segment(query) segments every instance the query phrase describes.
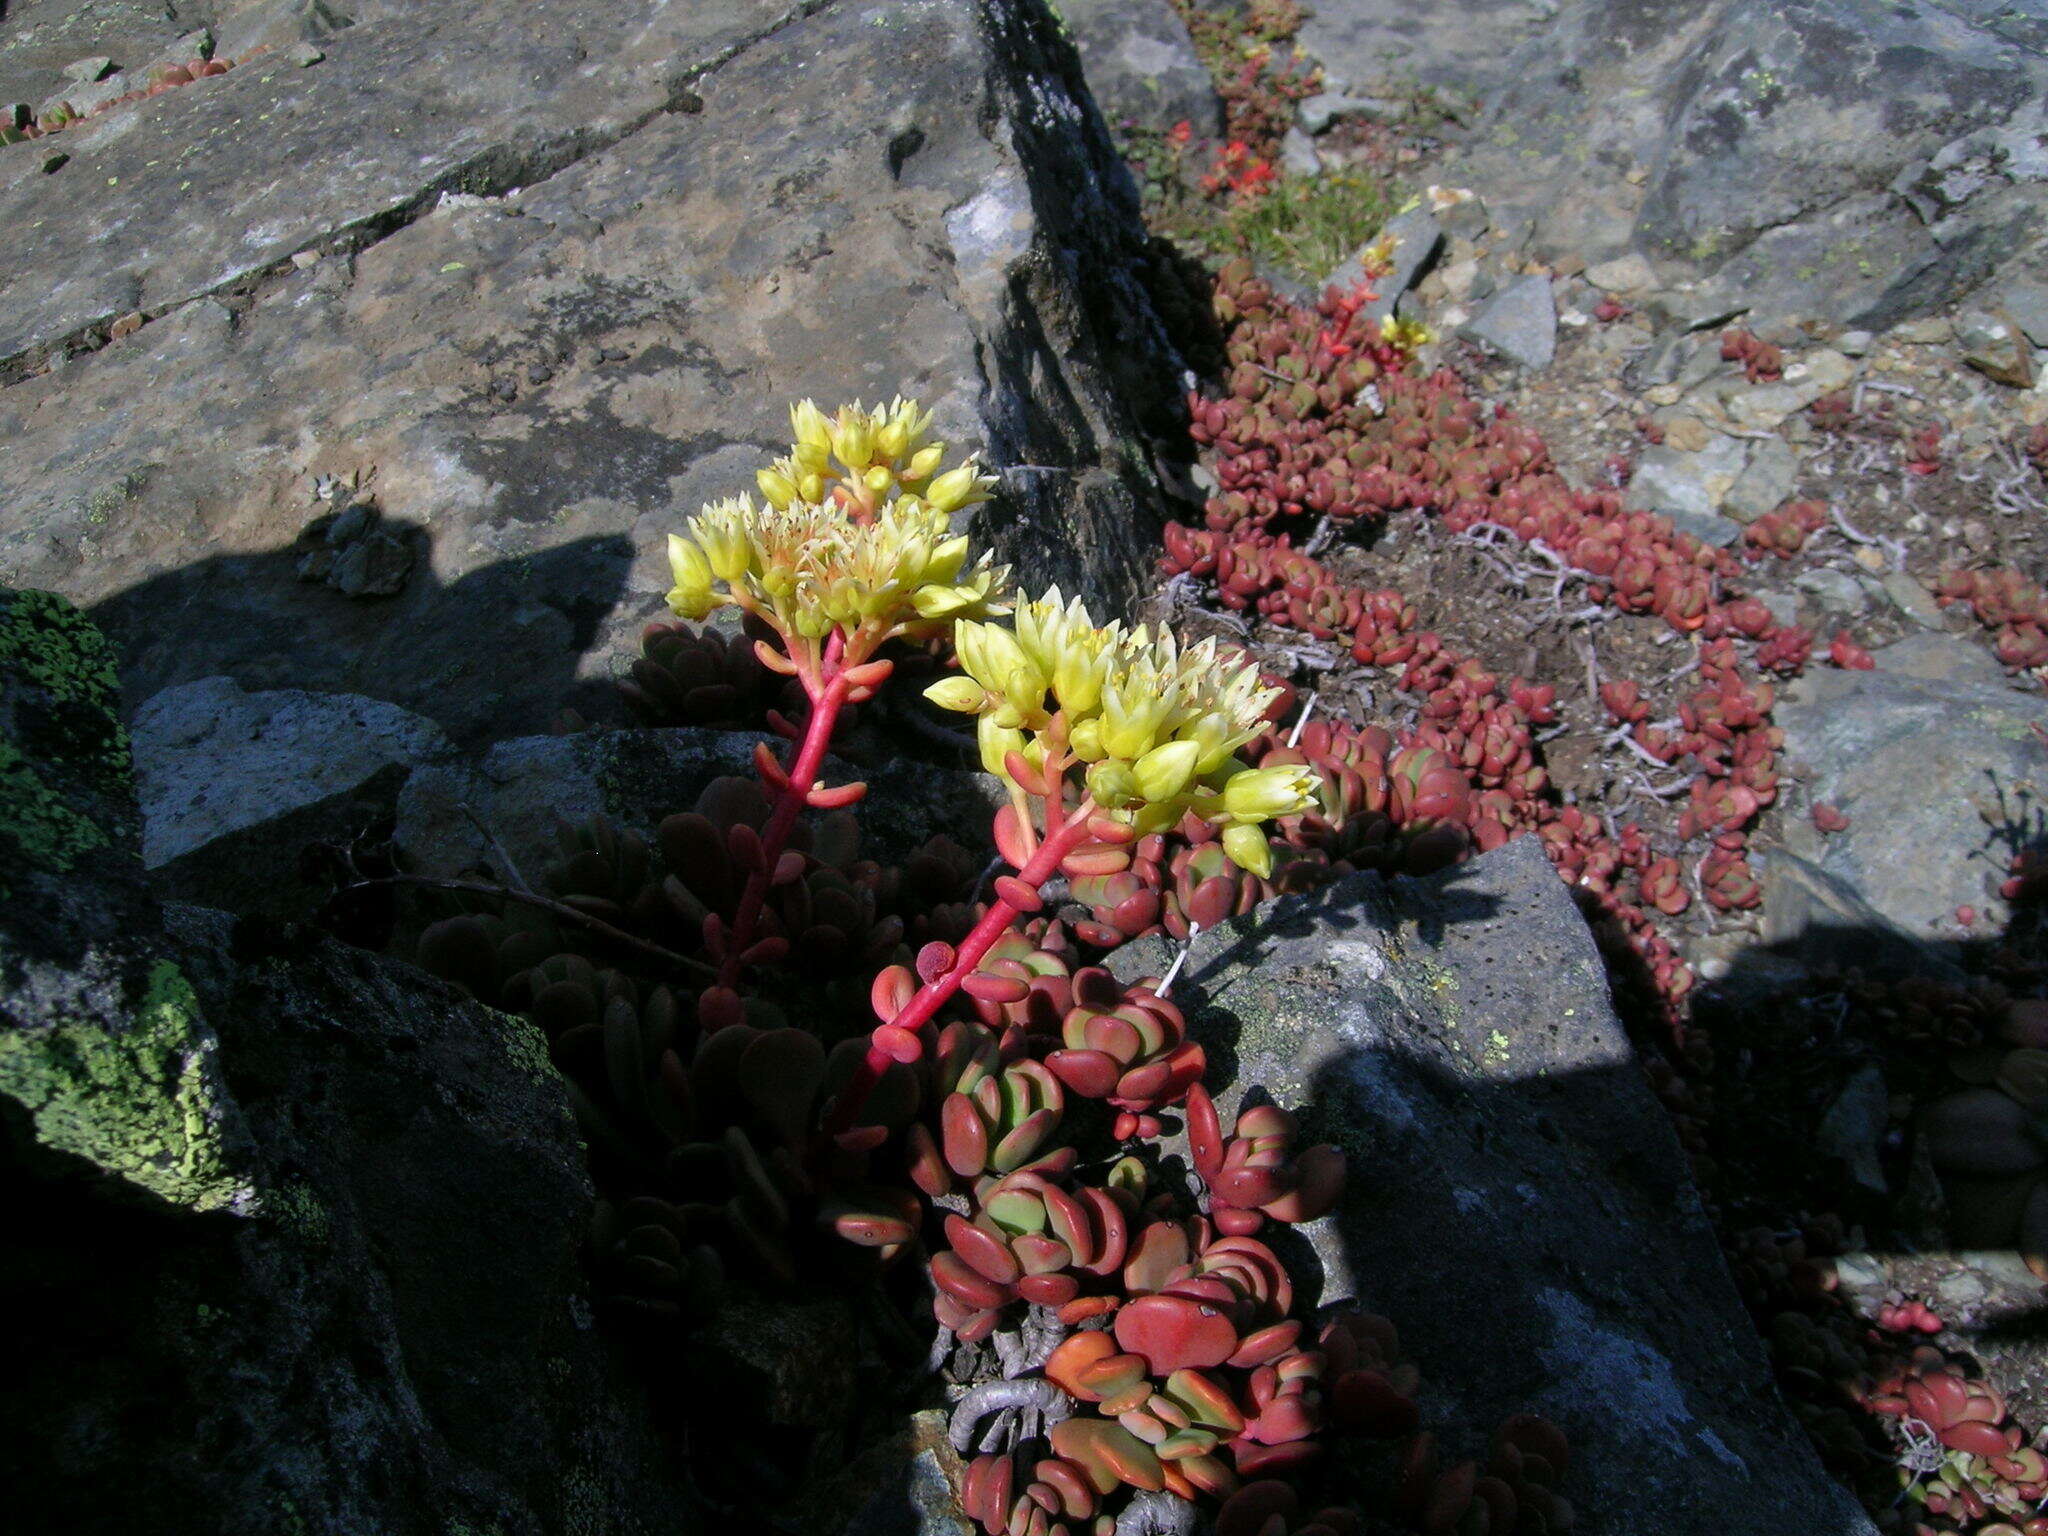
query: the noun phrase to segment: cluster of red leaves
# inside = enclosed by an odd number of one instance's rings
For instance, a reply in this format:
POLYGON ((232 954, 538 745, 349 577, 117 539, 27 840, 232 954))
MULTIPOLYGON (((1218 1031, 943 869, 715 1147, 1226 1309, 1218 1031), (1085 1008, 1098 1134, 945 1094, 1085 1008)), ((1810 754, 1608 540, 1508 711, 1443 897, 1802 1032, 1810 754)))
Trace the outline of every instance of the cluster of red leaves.
POLYGON ((1782 376, 1784 361, 1781 349, 1774 344, 1766 343, 1746 329, 1730 328, 1721 334, 1720 356, 1724 361, 1739 362, 1743 365, 1747 379, 1752 384, 1775 380, 1782 376))
MULTIPOLYGON (((1744 677, 1739 645, 1766 671, 1796 673, 1811 655, 1811 632, 1778 623, 1763 603, 1738 595, 1739 560, 1675 530, 1665 518, 1624 510, 1616 493, 1574 490, 1556 472, 1538 435, 1505 414, 1484 411, 1449 371, 1417 376, 1362 323, 1357 295, 1326 294, 1312 313, 1282 302, 1240 263, 1220 277, 1216 312, 1230 330, 1224 395, 1190 400, 1193 438, 1209 451, 1218 489, 1206 504, 1203 528, 1168 527, 1162 570, 1211 582, 1221 603, 1323 639, 1348 638, 1356 661, 1396 672, 1396 685, 1425 699, 1414 743, 1434 749, 1470 779, 1459 817, 1478 848, 1533 831, 1607 928, 1634 949, 1674 1021, 1691 975, 1642 908, 1675 914, 1690 900, 1676 858, 1657 855, 1635 825, 1613 830, 1558 802, 1532 752, 1532 728, 1551 721, 1551 692, 1497 677, 1415 625, 1414 609, 1399 594, 1358 589, 1294 546, 1290 528, 1322 518, 1340 522, 1413 508, 1437 514, 1450 531, 1509 535, 1583 583, 1589 597, 1700 637, 1700 687, 1680 705, 1679 730, 1650 726, 1648 703, 1621 689, 1605 702, 1645 756, 1697 769, 1681 835, 1710 841, 1695 873, 1707 900, 1724 909, 1754 906, 1760 895, 1746 856, 1747 828, 1776 795, 1778 733, 1769 724, 1770 686, 1744 677)), ((1815 508, 1793 508, 1780 520, 1793 529, 1814 527, 1815 508)))
POLYGON ((43 138, 85 119, 124 105, 155 97, 198 80, 226 73, 236 65, 236 59, 195 59, 186 62, 158 64, 148 72, 146 85, 97 106, 87 113, 80 113, 67 101, 60 102, 41 120, 27 115, 25 109, 19 119, 0 122, 0 145, 43 138))
POLYGON ((1965 603, 1981 625, 1995 632, 1994 649, 2000 661, 2013 672, 2048 666, 2048 594, 2018 571, 2006 567, 1980 571, 1946 570, 1935 588, 1936 601, 1943 606, 1965 603))
POLYGON ((1204 195, 1213 197, 1226 193, 1239 198, 1255 198, 1269 190, 1278 178, 1271 160, 1256 153, 1242 139, 1230 139, 1218 151, 1213 168, 1201 179, 1199 186, 1204 195))

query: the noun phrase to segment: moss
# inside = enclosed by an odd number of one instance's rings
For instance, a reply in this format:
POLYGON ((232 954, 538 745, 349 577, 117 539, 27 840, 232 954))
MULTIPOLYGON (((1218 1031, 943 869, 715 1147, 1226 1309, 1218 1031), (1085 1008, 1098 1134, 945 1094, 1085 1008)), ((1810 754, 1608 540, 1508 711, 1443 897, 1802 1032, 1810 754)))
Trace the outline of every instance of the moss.
POLYGON ((175 1204, 199 1211, 223 1208, 243 1195, 219 1141, 221 1108, 209 1070, 210 1043, 190 984, 174 963, 163 961, 154 966, 128 1029, 116 1035, 96 1021, 60 1020, 49 1028, 0 1034, 0 1090, 25 1106, 40 1141, 58 1151, 79 1156, 175 1204))
MULTIPOLYGON (((95 801, 126 805, 130 795, 130 758, 127 737, 118 716, 119 688, 114 649, 101 632, 62 597, 44 591, 0 592, 0 869, 22 867, 57 873, 69 872, 84 855, 111 844, 128 829, 106 825, 92 813, 95 801)), ((0 896, 9 888, 0 874, 0 896)))
POLYGON ((493 1013, 500 1032, 500 1038, 513 1062, 529 1077, 540 1084, 552 1086, 560 1082, 561 1075, 552 1062, 544 1035, 535 1024, 523 1016, 509 1013, 493 1013))
POLYGON ((264 1209, 292 1234, 310 1246, 323 1247, 330 1241, 332 1228, 329 1212, 309 1184, 294 1182, 265 1194, 264 1209))

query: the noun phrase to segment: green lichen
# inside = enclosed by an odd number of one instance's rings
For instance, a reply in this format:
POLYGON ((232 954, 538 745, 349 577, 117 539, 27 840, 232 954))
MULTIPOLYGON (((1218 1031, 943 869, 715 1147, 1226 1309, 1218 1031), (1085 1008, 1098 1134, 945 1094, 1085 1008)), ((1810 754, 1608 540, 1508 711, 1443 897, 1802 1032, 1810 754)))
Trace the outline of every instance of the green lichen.
MULTIPOLYGON (((128 740, 118 718, 119 689, 113 646, 64 598, 45 591, 0 593, 0 869, 28 868, 55 873, 70 871, 84 855, 113 843, 116 830, 102 824, 86 809, 94 799, 127 799, 130 767, 128 740)), ((6 895, 9 882, 0 874, 0 895, 6 895)))
POLYGON ((225 1207, 243 1195, 220 1143, 221 1106, 210 1072, 211 1043, 190 984, 174 963, 157 963, 126 1028, 116 1032, 97 1020, 60 1019, 49 1027, 0 1034, 0 1090, 26 1109, 39 1140, 52 1149, 81 1157, 175 1204, 200 1212, 225 1207))
POLYGON ((328 1211, 311 1186, 302 1182, 294 1182, 264 1194, 264 1209, 297 1238, 311 1246, 325 1246, 331 1237, 332 1225, 328 1211))
POLYGON ((552 1086, 560 1082, 560 1075, 550 1058, 544 1035, 538 1027, 521 1015, 497 1012, 494 1016, 499 1027, 501 1040, 514 1064, 537 1083, 552 1086))

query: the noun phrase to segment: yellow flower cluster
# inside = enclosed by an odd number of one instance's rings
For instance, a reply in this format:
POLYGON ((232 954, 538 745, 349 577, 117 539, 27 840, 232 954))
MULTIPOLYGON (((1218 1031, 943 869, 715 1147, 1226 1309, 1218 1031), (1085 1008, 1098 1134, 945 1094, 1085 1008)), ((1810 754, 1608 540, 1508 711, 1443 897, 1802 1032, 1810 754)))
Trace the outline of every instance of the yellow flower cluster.
POLYGON ((848 659, 865 656, 893 635, 935 633, 955 619, 1005 612, 1007 569, 992 566, 986 554, 969 567, 969 537, 951 532, 950 514, 987 498, 993 482, 972 460, 940 473, 944 444, 925 442, 930 414, 901 399, 871 413, 856 403, 829 419, 808 399, 791 408, 794 449, 759 477, 768 505, 758 508, 746 494, 706 506, 667 542, 674 585, 667 598, 672 610, 693 621, 730 602, 763 618, 793 643, 844 633, 848 659))
POLYGON ((862 517, 897 497, 914 498, 946 515, 987 500, 994 481, 970 461, 942 473, 945 444, 927 441, 932 414, 900 396, 885 407, 868 410, 856 402, 829 418, 808 398, 791 407, 791 425, 795 440, 790 453, 756 474, 759 488, 770 505, 779 509, 800 503, 834 503, 862 517))
POLYGON ((883 507, 872 522, 856 523, 836 508, 803 502, 759 509, 744 495, 707 506, 668 542, 674 589, 667 595, 671 608, 684 618, 699 619, 728 601, 758 615, 787 637, 821 638, 835 630, 862 632, 865 653, 893 635, 928 633, 954 619, 1002 612, 1008 569, 992 566, 986 554, 968 568, 969 537, 950 533, 947 516, 934 505, 906 498, 883 507))
POLYGON ((1085 765, 1084 782, 1095 805, 1141 834, 1170 828, 1188 812, 1224 828, 1223 845, 1235 863, 1262 875, 1270 872, 1270 849, 1258 823, 1309 809, 1318 783, 1312 770, 1297 765, 1253 770, 1234 754, 1260 730, 1275 691, 1261 687, 1255 665, 1219 660, 1213 639, 1183 651, 1169 632, 1096 625, 1078 600, 1066 604, 1056 587, 1043 599, 1018 605, 1012 629, 975 621, 957 624, 953 639, 963 673, 930 686, 926 695, 943 708, 977 715, 983 766, 1008 779, 1008 755, 1015 751, 1036 772, 1063 773, 1070 762, 1085 765))

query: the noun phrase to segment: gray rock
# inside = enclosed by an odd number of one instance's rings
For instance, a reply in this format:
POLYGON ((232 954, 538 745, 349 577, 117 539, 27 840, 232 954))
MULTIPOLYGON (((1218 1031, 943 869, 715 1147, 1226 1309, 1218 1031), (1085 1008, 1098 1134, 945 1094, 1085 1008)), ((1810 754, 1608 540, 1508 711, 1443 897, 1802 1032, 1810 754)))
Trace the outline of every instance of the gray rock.
POLYGON ((1320 156, 1312 140, 1306 132, 1298 126, 1290 126, 1283 136, 1281 147, 1282 169, 1286 174, 1297 177, 1313 177, 1321 173, 1322 165, 1320 156))
POLYGON ((1324 91, 1305 97, 1297 106, 1297 120, 1304 131, 1311 135, 1320 135, 1340 120, 1358 118, 1379 122, 1397 122, 1407 115, 1407 105, 1397 100, 1324 91))
MULTIPOLYGON (((1655 1507, 1657 1528, 1674 1536, 1775 1536, 1790 1529, 1867 1536, 1871 1528, 1846 1492, 1827 1478, 1771 1386, 1762 1348, 1738 1300, 1667 1117, 1644 1086, 1635 1054, 1613 1013, 1599 956, 1574 902, 1533 840, 1526 839, 1425 881, 1355 878, 1200 936, 1178 986, 1195 1035, 1236 1080, 1223 1102, 1233 1109, 1244 1085, 1259 1084, 1302 1113, 1307 1137, 1337 1140, 1356 1171, 1339 1212, 1304 1230, 1322 1267, 1321 1302, 1353 1297, 1392 1318, 1424 1375, 1426 1417, 1481 1428, 1515 1411, 1537 1411, 1565 1428, 1574 1450, 1563 1492, 1582 1511, 1655 1507)), ((1115 958, 1122 974, 1158 973, 1166 948, 1147 940, 1115 958)), ((1626 1516, 1587 1528, 1629 1530, 1626 1516)))
MULTIPOLYGON (((1399 300, 1425 274, 1443 246, 1443 233, 1435 216, 1419 206, 1396 215, 1369 244, 1384 239, 1389 243, 1390 271, 1374 279, 1375 298, 1367 304, 1364 313, 1375 322, 1393 313, 1399 300)), ((1320 288, 1335 286, 1345 290, 1354 287, 1366 277, 1361 260, 1356 255, 1327 276, 1320 288)))
POLYGON ((115 70, 114 60, 104 54, 73 61, 63 68, 61 73, 65 80, 82 84, 100 81, 115 70))
POLYGON ((1748 523, 1774 510, 1791 496, 1796 484, 1801 462, 1798 450, 1783 438, 1771 437, 1753 443, 1745 467, 1727 493, 1723 505, 1727 514, 1741 522, 1748 523))
POLYGON ((0 818, 0 1099, 13 1218, 0 1258, 0 1295, 36 1322, 11 1352, 0 1478, 81 1534, 132 1529, 138 1507, 167 1536, 301 1530, 313 1536, 380 1530, 693 1530, 637 1398, 594 1330, 577 1250, 591 1222, 592 1194, 564 1089, 532 1027, 478 1006, 411 967, 328 941, 267 951, 217 913, 161 909, 145 891, 112 674, 102 640, 56 599, 0 594, 0 734, 15 765, 10 811, 29 793, 43 835, 24 840, 17 817, 0 818))
POLYGON ((1312 9, 1299 37, 1303 46, 1330 71, 1355 88, 1430 86, 1462 98, 1485 93, 1506 82, 1509 58, 1516 43, 1541 33, 1546 19, 1542 10, 1521 0, 1483 0, 1417 7, 1398 0, 1349 0, 1312 9))
POLYGON ((1658 279, 1655 271, 1640 253, 1630 252, 1620 257, 1588 267, 1584 274, 1586 281, 1603 291, 1631 295, 1656 287, 1658 279))
MULTIPOLYGON (((1534 215, 1533 254, 1602 260, 1633 249, 1712 279, 1713 301, 1875 329, 1946 304, 1981 284, 2037 230, 2048 201, 2048 151, 2038 147, 2047 121, 2048 57, 1998 17, 2035 17, 2033 5, 2004 10, 1872 5, 1859 0, 1718 0, 1678 9, 1631 0, 1560 0, 1545 20, 1503 18, 1501 0, 1451 0, 1405 30, 1402 65, 1423 78, 1462 68, 1490 92, 1487 110, 1448 172, 1534 215), (1506 42, 1510 48, 1473 66, 1470 52, 1506 42)), ((1391 25, 1392 0, 1374 1, 1363 24, 1344 19, 1319 24, 1333 40, 1391 25)))
POLYGON ((1852 358, 1861 358, 1867 354, 1874 340, 1872 333, 1865 330, 1850 330, 1842 333, 1835 341, 1835 347, 1845 355, 1852 358))
POLYGON ((2048 347, 2048 283, 2036 278, 2020 276, 2002 281, 1975 297, 1979 307, 2010 320, 2022 329, 2035 345, 2048 347))
POLYGON ((1688 534, 1713 548, 1729 548, 1741 537, 1742 527, 1740 523, 1715 514, 1703 514, 1689 509, 1671 509, 1664 513, 1678 532, 1688 534))
POLYGON ((1080 54, 1089 88, 1110 122, 1129 121, 1161 133, 1186 120, 1202 136, 1219 133, 1222 123, 1221 102, 1180 16, 1166 0, 1061 0, 1058 10, 1080 54))
POLYGON ((155 869, 206 844, 347 793, 387 768, 419 765, 453 750, 439 726, 400 707, 363 696, 283 690, 248 693, 231 678, 215 677, 161 691, 138 708, 131 729, 138 793, 144 819, 141 844, 144 866, 155 869))
MULTIPOLYGON (((14 233, 1 273, 0 580, 66 593, 117 634, 131 700, 198 678, 379 696, 433 718, 465 743, 541 729, 565 703, 596 717, 668 585, 663 539, 705 500, 740 491, 786 438, 789 402, 917 395, 936 411, 937 434, 1012 470, 972 526, 1039 587, 1057 581, 1121 612, 1148 581, 1162 513, 1149 443, 1177 430, 1179 368, 1147 299, 1150 264, 1131 185, 1052 20, 1035 0, 817 8, 803 0, 721 0, 629 12, 597 0, 421 5, 363 4, 314 71, 263 60, 65 132, 73 167, 0 183, 0 226, 14 233), (362 601, 292 579, 311 476, 372 470, 386 530, 413 537, 418 555, 401 593, 362 601), (36 360, 135 310, 153 319, 134 333, 39 375, 36 360), (504 402, 489 387, 537 364, 553 376, 504 402), (93 196, 65 184, 89 163, 93 196)), ((93 51, 73 37, 50 69, 93 51)), ((389 580, 366 559, 364 591, 389 580)))
POLYGON ((1944 624, 1942 611, 1925 587, 1917 580, 1905 572, 1891 571, 1881 577, 1882 589, 1895 607, 1916 625, 1928 630, 1941 630, 1944 624))
POLYGON ((1750 593, 1768 609, 1777 623, 1788 626, 1798 623, 1800 619, 1800 602, 1796 595, 1767 588, 1758 587, 1750 593))
POLYGON ((1508 281, 1464 326, 1462 334, 1531 372, 1546 367, 1554 354, 1557 315, 1549 278, 1531 273, 1508 281))
MULTIPOLYGON (((1961 985, 1964 974, 1932 944, 1897 925, 1862 898, 1848 881, 1824 871, 1815 862, 1779 847, 1764 851, 1758 858, 1763 896, 1762 921, 1763 956, 1798 962, 1800 975, 1815 970, 1855 970, 1878 982, 1923 976, 1961 985)), ((1787 837, 1811 849, 1814 839, 1787 837)), ((1824 801, 1826 797, 1816 790, 1811 800, 1824 801)))
POLYGON ((1856 1072, 1824 1113, 1815 1130, 1815 1150, 1821 1157, 1841 1160, 1855 1182, 1881 1195, 1888 1189, 1879 1155, 1890 1123, 1890 1105, 1882 1070, 1869 1064, 1856 1072))
MULTIPOLYGON (((2040 745, 2030 726, 2048 723, 2048 702, 1987 677, 1982 647, 1956 637, 1930 634, 1877 651, 1875 672, 1814 668, 1781 692, 1774 719, 1785 731, 1784 751, 1815 801, 1829 802, 1851 819, 1847 831, 1823 836, 1802 818, 1787 818, 1785 844, 1888 921, 1914 936, 1949 931, 1957 906, 1975 906, 1992 932, 2003 925, 2005 908, 1995 893, 2029 812, 2048 787, 2040 745)), ((1766 915, 1775 919, 1767 892, 1766 915)))
POLYGON ((1656 511, 1668 516, 1681 511, 1703 517, 1715 515, 1747 464, 1747 444, 1740 438, 1714 433, 1700 451, 1690 452, 1666 445, 1651 446, 1638 457, 1624 500, 1626 508, 1656 511))
POLYGON ((2026 335, 2017 324, 1983 310, 1970 309, 1954 317, 1955 339, 1965 362, 1995 382, 2021 388, 2030 387, 2033 381, 2030 346, 2026 335))
POLYGON ((1868 596, 1861 582, 1848 573, 1825 567, 1819 567, 1801 573, 1794 578, 1794 587, 1813 596, 1817 603, 1828 612, 1845 617, 1852 617, 1866 611, 1868 596))

